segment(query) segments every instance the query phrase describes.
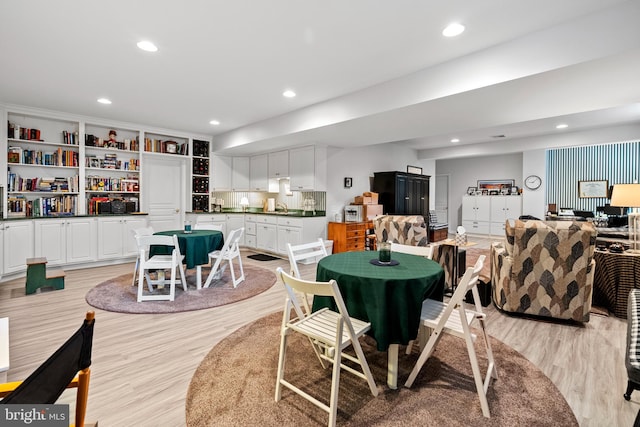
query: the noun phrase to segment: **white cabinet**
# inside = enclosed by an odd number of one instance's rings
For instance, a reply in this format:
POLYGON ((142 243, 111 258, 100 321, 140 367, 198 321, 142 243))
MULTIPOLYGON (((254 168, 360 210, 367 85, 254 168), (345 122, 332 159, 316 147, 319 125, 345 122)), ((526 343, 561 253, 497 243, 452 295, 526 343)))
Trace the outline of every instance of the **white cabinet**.
POLYGON ((256 215, 250 214, 245 214, 245 229, 244 238, 245 240, 244 245, 250 248, 256 248, 256 229, 257 231, 256 222, 256 215))
POLYGON ((462 215, 462 224, 469 233, 481 234, 504 235, 504 225, 506 220, 518 218, 521 214, 522 210, 522 205, 521 196, 510 196, 463 196, 462 215))
POLYGON ((279 217, 278 220, 277 231, 278 253, 287 254, 287 243, 294 245, 302 244, 302 239, 303 219, 297 218, 279 217))
POLYGON ((268 154, 268 177, 272 179, 277 179, 289 177, 289 153, 288 149, 283 151, 273 152, 268 154))
POLYGON ((277 217, 266 215, 256 215, 256 248, 259 249, 276 253, 277 251, 277 217))
MULTIPOLYGON (((226 230, 230 231, 233 230, 245 227, 245 214, 226 214, 226 230)), ((240 245, 244 245, 246 229, 239 242, 240 245)))
POLYGON ((259 155, 250 157, 250 191, 268 191, 268 155, 266 154, 259 155))
POLYGON ((8 274, 26 270, 26 258, 34 258, 34 236, 33 221, 29 220, 24 221, 8 221, 3 224, 4 234, 3 250, 4 252, 4 273, 8 274))
POLYGON ((220 156, 214 155, 212 158, 212 169, 211 173, 212 177, 211 187, 212 191, 226 191, 231 190, 232 186, 233 157, 220 156))
POLYGON ((233 157, 232 162, 232 191, 246 191, 250 189, 250 157, 233 157))
POLYGON ((490 196, 491 202, 491 215, 490 234, 504 235, 505 222, 509 219, 518 219, 522 213, 522 205, 521 196, 511 195, 506 196, 490 196))
POLYGON ((147 221, 146 217, 123 216, 121 217, 106 217, 98 218, 98 257, 100 260, 127 257, 136 255, 137 251, 135 240, 133 237, 133 230, 147 226, 147 221))
POLYGON ((289 159, 290 189, 293 191, 326 191, 326 147, 322 146, 307 146, 289 150, 289 159))
POLYGON ((468 233, 477 234, 489 234, 490 230, 490 207, 491 205, 489 196, 463 196, 462 213, 462 224, 468 233))
POLYGON ((97 227, 95 218, 76 218, 70 219, 34 220, 35 248, 35 257, 46 257, 49 265, 57 265, 97 261, 97 252, 96 231, 97 227))

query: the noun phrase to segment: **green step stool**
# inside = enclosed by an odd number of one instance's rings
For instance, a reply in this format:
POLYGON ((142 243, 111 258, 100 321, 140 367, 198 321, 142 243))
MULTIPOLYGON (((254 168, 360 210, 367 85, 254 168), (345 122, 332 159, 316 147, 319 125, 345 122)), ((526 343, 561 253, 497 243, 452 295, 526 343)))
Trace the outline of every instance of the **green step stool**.
POLYGON ((46 271, 47 259, 43 257, 41 258, 30 258, 26 260, 27 267, 26 282, 26 295, 35 293, 39 288, 50 287, 57 290, 64 289, 64 284, 65 272, 60 269, 46 271))

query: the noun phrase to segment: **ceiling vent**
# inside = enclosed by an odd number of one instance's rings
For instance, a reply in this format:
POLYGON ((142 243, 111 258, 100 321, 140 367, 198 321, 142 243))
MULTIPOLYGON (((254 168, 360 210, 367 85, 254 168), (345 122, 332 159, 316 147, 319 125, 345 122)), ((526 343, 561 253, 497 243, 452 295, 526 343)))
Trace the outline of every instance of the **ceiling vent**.
POLYGON ((503 134, 499 134, 501 135, 496 135, 490 136, 493 138, 504 138, 507 136, 503 134))

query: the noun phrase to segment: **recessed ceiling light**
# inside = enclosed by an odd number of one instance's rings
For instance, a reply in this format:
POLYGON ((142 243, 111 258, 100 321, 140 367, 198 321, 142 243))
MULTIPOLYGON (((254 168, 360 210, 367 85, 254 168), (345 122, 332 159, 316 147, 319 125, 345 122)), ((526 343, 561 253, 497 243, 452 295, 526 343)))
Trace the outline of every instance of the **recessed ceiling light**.
POLYGON ((453 143, 457 143, 460 142, 460 139, 456 138, 455 138, 451 139, 452 144, 453 143))
POLYGON ((568 127, 568 125, 566 124, 558 124, 556 127, 556 129, 564 129, 568 127))
POLYGON ((442 34, 446 37, 454 37, 460 35, 463 31, 464 33, 465 28, 462 24, 456 23, 450 23, 442 32, 442 34))
POLYGON ((217 120, 212 120, 209 122, 210 124, 215 126, 220 125, 220 122, 217 120))
POLYGON ((102 104, 107 104, 105 105, 112 104, 112 102, 108 99, 106 98, 100 98, 96 101, 102 104))
POLYGON ((292 98, 296 96, 296 93, 294 91, 290 90, 285 90, 282 95, 285 97, 290 98, 292 98))
POLYGON ((152 42, 148 41, 141 41, 137 43, 137 46, 141 49, 145 51, 152 52, 156 52, 158 49, 152 42))

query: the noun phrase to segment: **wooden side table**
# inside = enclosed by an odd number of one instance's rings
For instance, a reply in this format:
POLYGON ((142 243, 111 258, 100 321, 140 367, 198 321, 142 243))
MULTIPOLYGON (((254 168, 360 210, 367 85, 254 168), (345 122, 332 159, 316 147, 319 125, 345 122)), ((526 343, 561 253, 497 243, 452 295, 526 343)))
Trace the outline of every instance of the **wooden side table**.
POLYGON ((602 306, 610 310, 616 317, 623 318, 627 318, 627 304, 629 293, 633 288, 640 288, 640 254, 633 254, 628 252, 618 253, 614 253, 607 251, 595 250, 594 257, 596 264, 594 277, 593 296, 593 305, 602 306))
POLYGON ((453 264, 451 268, 450 277, 450 288, 444 292, 452 294, 454 293, 460 276, 459 271, 459 248, 466 248, 477 245, 477 242, 467 242, 463 244, 458 244, 455 239, 446 239, 438 244, 452 246, 454 249, 454 260, 453 264))

